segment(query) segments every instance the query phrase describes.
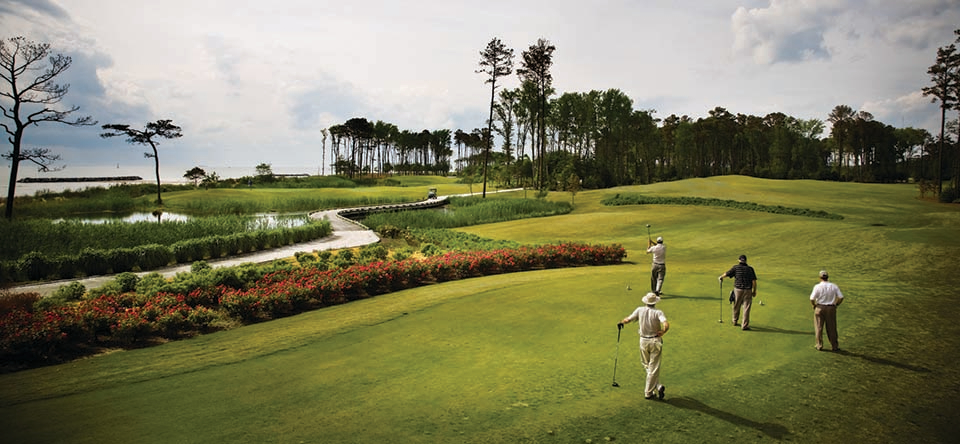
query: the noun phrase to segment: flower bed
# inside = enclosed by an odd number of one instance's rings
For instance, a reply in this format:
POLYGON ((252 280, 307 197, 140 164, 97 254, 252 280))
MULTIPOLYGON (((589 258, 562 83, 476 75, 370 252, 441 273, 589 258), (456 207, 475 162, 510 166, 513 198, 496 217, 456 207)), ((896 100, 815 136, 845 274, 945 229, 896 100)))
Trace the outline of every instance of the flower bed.
POLYGON ((160 293, 148 298, 129 292, 116 296, 103 296, 35 313, 18 308, 0 318, 0 359, 21 362, 52 362, 73 357, 98 347, 139 344, 158 338, 172 339, 209 330, 215 319, 232 318, 244 323, 259 322, 399 290, 439 282, 495 274, 547 268, 614 264, 622 262, 627 253, 621 245, 595 246, 580 244, 561 244, 487 251, 453 252, 427 258, 377 262, 327 270, 307 266, 270 273, 243 289, 224 286, 194 289, 184 294, 160 293))

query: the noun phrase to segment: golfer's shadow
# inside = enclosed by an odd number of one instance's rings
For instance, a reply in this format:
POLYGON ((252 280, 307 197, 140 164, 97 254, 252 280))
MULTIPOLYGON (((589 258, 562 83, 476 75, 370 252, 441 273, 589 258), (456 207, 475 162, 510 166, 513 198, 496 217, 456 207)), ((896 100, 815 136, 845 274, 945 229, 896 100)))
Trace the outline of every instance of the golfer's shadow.
POLYGON ((701 402, 691 398, 683 397, 669 397, 662 401, 674 407, 695 411, 710 415, 738 426, 753 428, 777 440, 783 440, 789 433, 786 427, 782 425, 773 423, 762 423, 711 407, 701 402))
POLYGON ((707 300, 716 301, 716 297, 702 296, 694 296, 678 295, 665 293, 661 296, 664 300, 675 299, 686 299, 703 300, 707 300))
POLYGON ((814 331, 800 331, 783 329, 775 327, 767 326, 761 326, 751 325, 750 328, 751 330, 756 332, 775 333, 797 335, 807 335, 811 336, 814 335, 814 331))
POLYGON ((868 355, 852 352, 844 349, 836 353, 836 354, 858 358, 867 361, 878 364, 890 366, 906 370, 908 370, 920 373, 928 373, 932 371, 928 368, 906 364, 886 359, 868 355))

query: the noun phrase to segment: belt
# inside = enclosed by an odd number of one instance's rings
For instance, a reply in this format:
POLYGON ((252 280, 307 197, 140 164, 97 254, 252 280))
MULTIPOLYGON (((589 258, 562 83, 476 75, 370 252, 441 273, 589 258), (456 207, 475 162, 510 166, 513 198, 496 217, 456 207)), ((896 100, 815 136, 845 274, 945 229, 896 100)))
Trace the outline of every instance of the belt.
POLYGON ((816 304, 819 306, 835 306, 835 304, 816 304))
POLYGON ((666 265, 663 263, 653 263, 653 265, 666 265))
POLYGON ((642 336, 642 338, 647 339, 659 338, 657 337, 659 336, 642 336))

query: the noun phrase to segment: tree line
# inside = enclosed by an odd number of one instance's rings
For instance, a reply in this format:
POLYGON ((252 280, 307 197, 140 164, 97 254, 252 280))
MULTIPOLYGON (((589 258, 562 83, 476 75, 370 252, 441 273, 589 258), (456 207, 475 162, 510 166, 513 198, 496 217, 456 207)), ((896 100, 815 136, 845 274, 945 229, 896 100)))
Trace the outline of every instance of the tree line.
MULTIPOLYGON (((451 171, 485 183, 488 178, 506 186, 527 186, 542 189, 568 189, 573 181, 587 189, 719 175, 736 174, 779 179, 810 179, 869 182, 928 181, 939 183, 946 177, 956 182, 960 175, 960 157, 951 135, 942 131, 939 136, 914 127, 898 128, 875 119, 870 112, 839 104, 822 119, 803 119, 776 112, 761 116, 734 113, 718 105, 701 118, 672 114, 660 119, 654 110, 636 110, 630 97, 619 90, 555 93, 550 72, 555 46, 542 38, 523 52, 516 73, 521 82, 517 88, 497 90, 505 77, 513 73, 513 51, 495 37, 480 53, 479 70, 491 86, 490 114, 485 127, 451 132, 446 130, 398 131, 395 125, 356 118, 329 129, 336 134, 333 164, 336 174, 385 173, 445 174, 451 171), (828 122, 832 128, 823 136, 828 122)), ((944 79, 935 91, 944 90, 945 110, 960 109, 956 101, 960 58, 953 43, 938 53, 938 69, 930 68, 944 79)), ((960 125, 944 120, 944 127, 960 129, 960 125)))
MULTIPOLYGON (((960 28, 955 42, 938 49, 935 62, 927 71, 932 83, 921 90, 941 107, 941 126, 937 137, 922 129, 893 127, 847 105, 837 105, 823 120, 798 118, 777 112, 761 116, 732 113, 719 105, 700 118, 672 114, 660 119, 654 110, 635 110, 632 99, 618 89, 557 94, 552 84, 553 45, 542 37, 521 53, 517 89, 498 89, 505 77, 514 73, 514 52, 495 37, 480 53, 479 72, 491 87, 489 115, 484 127, 467 132, 461 129, 401 130, 393 123, 356 117, 322 130, 322 158, 327 160, 327 140, 329 136, 332 173, 354 177, 364 174, 458 174, 473 182, 492 180, 505 185, 549 189, 598 188, 728 174, 781 179, 809 179, 890 182, 912 179, 935 184, 933 190, 943 198, 942 184, 949 179, 954 200, 960 188, 960 151, 954 135, 960 140, 960 119, 947 121, 947 111, 960 111, 960 28), (832 125, 828 137, 821 137, 827 121, 832 125), (494 150, 494 140, 500 140, 500 150, 494 150)), ((61 158, 48 149, 21 146, 26 128, 49 122, 86 126, 98 124, 89 116, 74 117, 78 107, 59 107, 70 86, 55 83, 56 78, 71 66, 71 57, 51 53, 50 45, 17 37, 0 39, 0 125, 13 149, 1 156, 10 161, 10 182, 4 216, 11 219, 19 164, 29 162, 47 171, 61 158)), ((129 143, 150 146, 157 173, 157 203, 161 203, 157 140, 181 137, 180 128, 168 120, 157 120, 140 130, 125 124, 103 124, 103 137, 126 136, 129 143)))

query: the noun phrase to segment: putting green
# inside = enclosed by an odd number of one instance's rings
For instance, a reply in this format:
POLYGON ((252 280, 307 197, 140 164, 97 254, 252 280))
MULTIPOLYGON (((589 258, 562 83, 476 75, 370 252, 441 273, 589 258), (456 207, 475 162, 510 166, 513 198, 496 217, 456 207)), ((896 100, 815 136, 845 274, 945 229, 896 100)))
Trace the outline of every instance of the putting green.
MULTIPOLYGON (((646 442, 952 442, 960 428, 954 420, 960 378, 954 364, 960 344, 956 299, 960 212, 957 206, 918 201, 914 186, 771 181, 739 177, 722 177, 577 193, 577 209, 569 215, 464 228, 483 237, 530 242, 577 241, 624 244, 628 263, 615 266, 536 271, 448 282, 151 348, 120 352, 0 377, 0 423, 9 442, 285 442, 389 443, 646 442), (616 388, 612 384, 617 342, 616 322, 636 307, 649 285, 649 257, 644 254, 648 222, 653 236, 664 236, 668 249, 665 296, 660 305, 672 323, 665 340, 662 381, 667 387, 666 402, 644 401, 635 323, 621 333, 616 388), (664 206, 602 207, 598 201, 619 191, 720 198, 829 211, 846 217, 837 221, 705 207, 664 206), (838 314, 842 354, 814 351, 809 293, 823 267, 848 297, 838 314), (752 315, 753 331, 743 332, 730 324, 729 280, 721 290, 716 277, 735 263, 738 254, 746 254, 759 275, 759 296, 752 315)), ((569 199, 568 193, 552 193, 551 199, 569 199)))

